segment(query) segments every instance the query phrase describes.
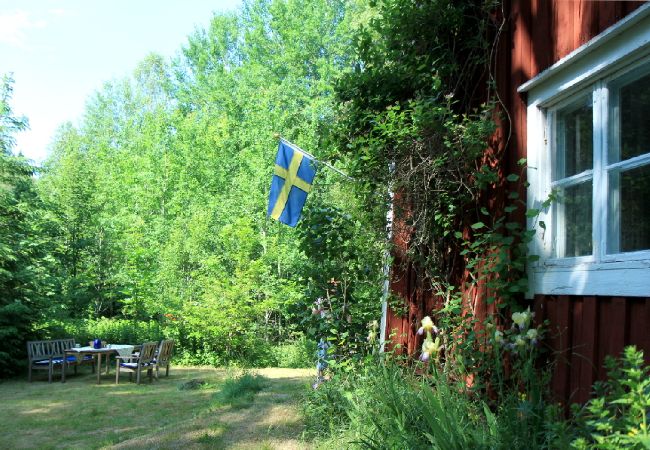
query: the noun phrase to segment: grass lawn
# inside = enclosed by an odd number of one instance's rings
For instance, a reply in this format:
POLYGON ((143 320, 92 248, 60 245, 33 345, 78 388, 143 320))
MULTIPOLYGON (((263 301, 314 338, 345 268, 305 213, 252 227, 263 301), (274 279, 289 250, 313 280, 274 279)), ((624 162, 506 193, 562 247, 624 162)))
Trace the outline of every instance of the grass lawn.
POLYGON ((80 375, 69 375, 65 384, 56 381, 48 385, 46 371, 36 371, 35 382, 29 383, 24 379, 11 380, 0 383, 0 422, 3 431, 1 448, 67 448, 89 449, 100 448, 165 448, 304 449, 311 448, 311 444, 302 439, 303 426, 299 412, 298 403, 302 392, 313 379, 313 369, 262 369, 255 371, 268 379, 263 390, 255 395, 251 405, 224 405, 215 400, 215 395, 226 378, 234 373, 222 369, 177 367, 172 366, 169 378, 161 377, 159 381, 138 385, 128 380, 128 374, 121 374, 119 386, 114 384, 114 367, 109 376, 103 375, 101 386, 95 384, 95 376, 86 368, 79 368, 80 375), (200 389, 180 390, 179 386, 192 379, 202 379, 207 383, 200 389))

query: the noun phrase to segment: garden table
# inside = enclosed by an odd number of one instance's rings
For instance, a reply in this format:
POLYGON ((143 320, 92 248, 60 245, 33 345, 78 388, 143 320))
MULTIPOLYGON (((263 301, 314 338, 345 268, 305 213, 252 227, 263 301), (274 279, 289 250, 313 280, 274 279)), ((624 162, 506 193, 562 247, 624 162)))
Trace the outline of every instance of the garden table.
MULTIPOLYGON (((97 363, 96 369, 97 377, 97 384, 101 384, 101 369, 102 355, 106 355, 107 361, 111 354, 115 353, 121 356, 130 356, 136 346, 132 345, 112 344, 111 345, 97 349, 91 346, 79 347, 67 349, 65 351, 65 356, 70 355, 75 355, 82 356, 86 354, 96 355, 97 363)), ((64 366, 62 372, 62 382, 65 382, 65 365, 67 365, 67 359, 64 357, 64 366)), ((106 374, 109 373, 110 364, 107 363, 106 374)))

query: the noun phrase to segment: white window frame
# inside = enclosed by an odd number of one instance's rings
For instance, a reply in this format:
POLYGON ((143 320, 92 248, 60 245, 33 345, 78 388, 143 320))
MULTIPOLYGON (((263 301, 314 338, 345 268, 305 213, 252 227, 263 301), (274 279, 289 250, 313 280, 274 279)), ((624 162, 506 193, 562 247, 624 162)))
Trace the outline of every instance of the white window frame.
MULTIPOLYGON (((609 132, 608 125, 598 132, 594 130, 594 155, 592 172, 573 175, 577 177, 592 176, 594 190, 592 210, 592 255, 560 258, 554 256, 554 244, 553 207, 544 209, 542 205, 550 197, 552 185, 552 119, 554 112, 582 96, 592 95, 594 120, 595 124, 608 124, 608 82, 647 64, 650 68, 650 3, 641 6, 635 11, 518 88, 518 92, 527 94, 527 179, 529 183, 527 198, 528 209, 541 209, 539 217, 529 221, 528 225, 539 230, 530 245, 531 254, 539 255, 540 259, 528 267, 529 288, 528 297, 538 294, 565 295, 650 296, 650 250, 611 254, 607 254, 607 184, 604 154, 609 132), (543 230, 534 220, 543 221, 546 226, 543 230)), ((647 163, 649 155, 645 154, 619 163, 609 164, 609 168, 617 166, 628 168, 647 163)))

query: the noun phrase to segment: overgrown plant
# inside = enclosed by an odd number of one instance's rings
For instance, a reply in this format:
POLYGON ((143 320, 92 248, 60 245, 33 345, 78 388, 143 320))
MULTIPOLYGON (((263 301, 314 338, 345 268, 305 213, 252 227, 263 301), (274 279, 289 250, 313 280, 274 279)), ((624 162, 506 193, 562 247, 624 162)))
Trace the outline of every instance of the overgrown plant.
POLYGON ((381 247, 375 231, 365 228, 361 220, 338 208, 316 205, 306 208, 302 225, 298 231, 301 240, 299 246, 312 263, 304 267, 302 272, 307 282, 307 298, 311 302, 305 305, 302 301, 296 305, 303 310, 296 313, 309 337, 317 342, 322 340, 327 343, 329 359, 340 368, 350 367, 366 353, 367 335, 367 324, 379 316, 380 306, 381 247))
POLYGON ((486 82, 490 43, 490 22, 487 14, 489 5, 476 1, 455 1, 441 0, 416 3, 397 0, 376 1, 376 15, 357 35, 358 58, 354 70, 342 77, 337 87, 341 119, 337 125, 343 154, 349 154, 349 168, 362 184, 358 191, 371 207, 377 207, 380 197, 388 201, 387 186, 394 194, 396 232, 408 235, 409 258, 427 279, 436 292, 456 280, 463 261, 457 257, 460 243, 453 233, 467 225, 468 207, 476 203, 485 184, 498 178, 491 164, 477 164, 485 151, 487 140, 496 127, 493 119, 494 99, 486 82))
POLYGON ((546 408, 537 415, 523 407, 518 394, 515 390, 496 408, 491 408, 485 399, 466 395, 464 382, 452 381, 439 371, 426 376, 393 362, 388 362, 384 365, 369 365, 353 374, 339 374, 331 381, 308 393, 306 401, 307 433, 320 437, 324 448, 362 448, 375 449, 398 448, 472 449, 477 448, 515 449, 552 448, 557 441, 558 413, 552 408, 546 408))
POLYGON ((233 408, 243 408, 250 407, 254 400, 255 395, 266 387, 267 379, 261 375, 248 372, 242 372, 241 374, 228 377, 223 383, 222 387, 215 395, 215 399, 218 405, 229 405, 233 408))
POLYGON ((574 409, 579 436, 572 444, 572 448, 587 449, 614 449, 623 448, 646 449, 650 447, 650 367, 644 364, 643 351, 638 351, 634 345, 625 348, 621 358, 617 360, 609 355, 606 359, 605 365, 608 371, 608 380, 595 383, 594 388, 595 397, 588 401, 586 405, 574 409))

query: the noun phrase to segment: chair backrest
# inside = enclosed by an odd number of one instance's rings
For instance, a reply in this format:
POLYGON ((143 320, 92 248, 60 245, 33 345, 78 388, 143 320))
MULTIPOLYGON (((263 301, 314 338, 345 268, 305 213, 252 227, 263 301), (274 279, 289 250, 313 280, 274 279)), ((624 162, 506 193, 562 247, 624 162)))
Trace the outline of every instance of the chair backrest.
POLYGON ((59 340, 37 341, 27 341, 27 349, 29 361, 32 361, 42 359, 48 359, 50 356, 55 357, 62 357, 65 350, 74 347, 75 343, 74 339, 57 339, 59 340))
POLYGON ((168 340, 162 340, 159 347, 158 354, 156 358, 157 364, 164 366, 168 364, 172 356, 174 344, 174 340, 170 339, 168 340))
POLYGON ((147 342, 142 345, 140 350, 139 359, 139 364, 144 364, 153 362, 158 344, 157 342, 147 342))

